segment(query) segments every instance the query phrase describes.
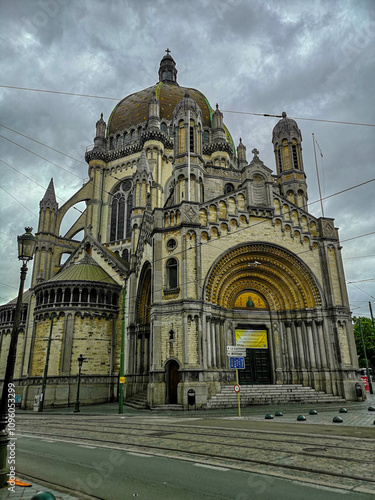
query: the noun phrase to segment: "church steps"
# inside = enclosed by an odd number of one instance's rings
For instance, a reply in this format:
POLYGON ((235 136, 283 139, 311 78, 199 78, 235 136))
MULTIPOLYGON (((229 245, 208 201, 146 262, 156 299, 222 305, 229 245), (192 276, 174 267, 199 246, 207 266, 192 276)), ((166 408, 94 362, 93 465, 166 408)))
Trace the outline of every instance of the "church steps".
POLYGON ((144 392, 141 392, 131 396, 131 397, 124 401, 124 405, 127 406, 131 407, 135 409, 149 409, 149 407, 147 399, 147 391, 142 391, 144 392))
MULTIPOLYGON (((322 391, 317 391, 310 387, 305 387, 301 385, 255 385, 251 386, 241 386, 240 398, 241 404, 250 405, 285 404, 318 403, 343 403, 346 401, 343 398, 326 393, 322 391)), ((214 409, 234 407, 238 404, 237 399, 237 395, 234 391, 232 385, 223 387, 221 392, 210 398, 204 409, 214 409)))

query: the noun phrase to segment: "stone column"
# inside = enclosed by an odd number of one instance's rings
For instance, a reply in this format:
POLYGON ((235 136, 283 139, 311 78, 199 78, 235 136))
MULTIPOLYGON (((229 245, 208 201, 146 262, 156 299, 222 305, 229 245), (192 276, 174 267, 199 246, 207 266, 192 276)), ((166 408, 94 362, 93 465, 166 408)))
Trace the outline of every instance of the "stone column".
POLYGON ((216 355, 216 345, 215 326, 215 320, 211 318, 211 331, 212 351, 212 366, 215 367, 217 366, 216 355))
POLYGON ((292 329, 291 330, 292 325, 292 321, 285 321, 286 336, 288 351, 287 351, 288 379, 288 383, 296 383, 295 360, 293 344, 292 329))
POLYGON ((325 342, 323 331, 323 320, 316 320, 315 322, 317 329, 318 339, 319 343, 319 347, 321 358, 322 367, 323 369, 327 369, 327 355, 326 351, 325 342))
POLYGON ((221 348, 220 329, 220 321, 218 318, 215 322, 215 327, 216 347, 216 364, 217 368, 221 368, 221 348))
POLYGON ((309 352, 309 365, 312 370, 316 368, 315 352, 314 345, 312 326, 312 321, 308 319, 305 323, 307 335, 308 348, 309 352))
POLYGON ((302 370, 306 368, 305 359, 305 352, 303 342, 302 322, 301 320, 297 320, 296 322, 295 320, 296 334, 298 347, 299 355, 299 366, 302 370))
POLYGON ((206 364, 207 362, 207 368, 210 368, 212 365, 212 351, 211 330, 211 319, 210 317, 206 317, 206 349, 207 359, 206 364))

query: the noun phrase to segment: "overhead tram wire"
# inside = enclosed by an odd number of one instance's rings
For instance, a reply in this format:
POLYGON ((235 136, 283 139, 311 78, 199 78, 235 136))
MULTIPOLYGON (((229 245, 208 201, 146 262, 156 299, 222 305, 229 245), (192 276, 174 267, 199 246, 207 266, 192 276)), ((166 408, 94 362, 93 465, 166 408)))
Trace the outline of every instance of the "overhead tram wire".
POLYGON ((84 178, 59 165, 51 161, 36 153, 4 136, 0 135, 0 138, 2 138, 19 147, 34 155, 51 164, 62 170, 63 170, 80 179, 81 180, 85 180, 84 178))
POLYGON ((1 185, 0 188, 2 189, 10 196, 16 201, 29 211, 29 212, 37 218, 39 218, 39 216, 35 214, 27 207, 15 197, 4 188, 1 185))
MULTIPOLYGON (((4 163, 5 165, 19 173, 19 174, 23 176, 46 191, 47 188, 43 186, 23 173, 3 160, 1 159, 0 158, 0 162, 4 163)), ((66 203, 66 200, 56 195, 56 197, 65 203, 66 203)), ((84 213, 76 207, 73 206, 72 208, 73 208, 82 214, 84 213)))
MULTIPOLYGON (((74 93, 70 92, 56 91, 47 90, 43 89, 27 88, 17 86, 1 85, 0 84, 0 88, 28 91, 46 93, 61 95, 75 96, 80 97, 100 99, 111 100, 119 102, 123 99, 123 97, 119 98, 110 97, 106 96, 99 96, 95 95, 74 93)), ((294 117, 288 117, 297 120, 302 120, 319 122, 337 124, 341 124, 357 126, 362 126, 375 127, 375 124, 353 122, 334 120, 318 119, 314 118, 294 117)), ((262 113, 247 112, 243 111, 223 110, 221 112, 229 113, 247 115, 259 116, 263 117, 282 118, 281 115, 262 113)))

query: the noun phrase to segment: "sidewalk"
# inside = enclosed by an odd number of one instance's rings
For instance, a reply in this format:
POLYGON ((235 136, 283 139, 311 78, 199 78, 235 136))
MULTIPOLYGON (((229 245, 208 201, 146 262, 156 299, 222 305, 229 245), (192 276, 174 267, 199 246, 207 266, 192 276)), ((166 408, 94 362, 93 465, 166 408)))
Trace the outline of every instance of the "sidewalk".
MULTIPOLYGON (((33 496, 40 492, 50 493, 54 496, 48 497, 48 500, 52 500, 54 498, 57 500, 76 500, 80 497, 70 495, 53 489, 33 481, 18 477, 16 478, 26 482, 31 483, 32 487, 27 487, 15 486, 13 491, 6 488, 0 490, 0 499, 3 500, 11 499, 12 500, 31 500, 33 496)), ((47 500, 47 498, 43 499, 47 500)))

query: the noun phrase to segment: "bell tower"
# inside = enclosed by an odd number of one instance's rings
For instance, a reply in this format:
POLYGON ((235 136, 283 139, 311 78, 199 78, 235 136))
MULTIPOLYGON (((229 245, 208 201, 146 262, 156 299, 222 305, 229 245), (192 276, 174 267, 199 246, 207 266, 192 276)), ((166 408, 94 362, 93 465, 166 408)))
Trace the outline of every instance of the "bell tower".
POLYGON ((272 141, 274 149, 278 180, 281 193, 284 197, 298 206, 306 209, 308 197, 307 192, 306 175, 304 171, 302 152, 302 134, 295 120, 288 118, 286 112, 282 112, 282 118, 276 125, 273 130, 272 141))

